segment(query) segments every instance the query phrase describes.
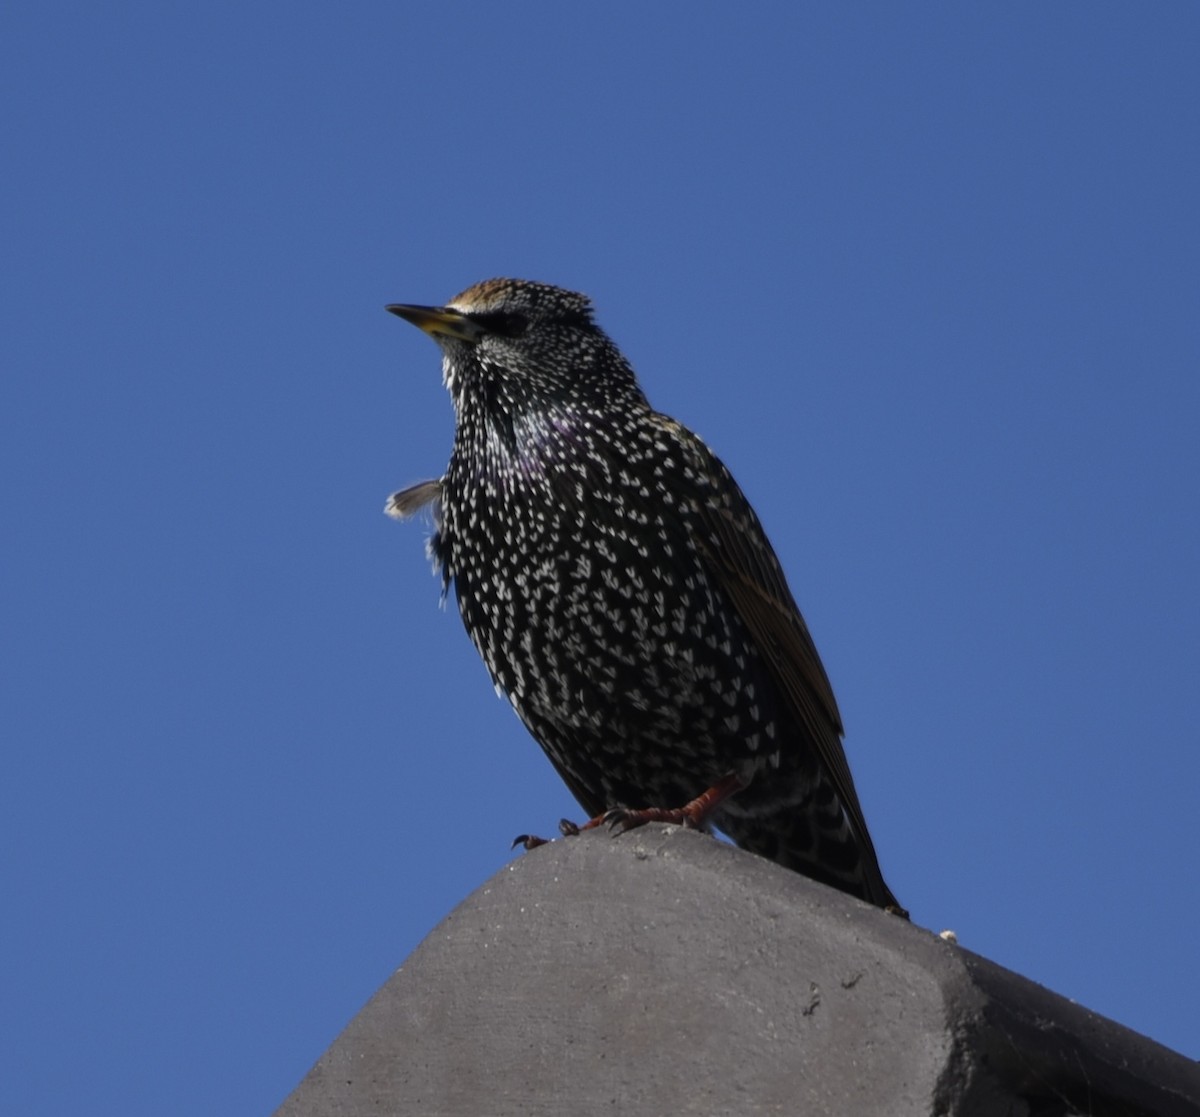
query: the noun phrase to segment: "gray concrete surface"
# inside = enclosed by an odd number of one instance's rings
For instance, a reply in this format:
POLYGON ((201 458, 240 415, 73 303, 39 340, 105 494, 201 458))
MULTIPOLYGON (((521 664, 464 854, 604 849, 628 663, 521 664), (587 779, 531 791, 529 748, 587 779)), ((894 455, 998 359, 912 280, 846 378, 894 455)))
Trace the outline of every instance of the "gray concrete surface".
POLYGON ((910 924, 701 834, 668 827, 648 827, 615 838, 601 831, 553 843, 518 858, 463 902, 421 945, 360 1012, 280 1108, 277 1117, 346 1117, 363 1114, 493 1115, 688 1114, 1007 1115, 1200 1115, 1200 1070, 1195 1063, 910 924))

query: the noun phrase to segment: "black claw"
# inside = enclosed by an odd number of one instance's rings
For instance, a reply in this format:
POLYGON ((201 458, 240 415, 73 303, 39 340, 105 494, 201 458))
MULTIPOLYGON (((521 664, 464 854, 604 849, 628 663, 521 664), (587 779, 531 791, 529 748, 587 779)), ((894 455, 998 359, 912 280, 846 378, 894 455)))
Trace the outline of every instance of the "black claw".
POLYGON ((560 833, 563 837, 568 837, 577 836, 580 832, 580 827, 572 821, 564 818, 560 820, 558 826, 560 833))
POLYGON ((548 843, 548 840, 529 834, 520 834, 513 841, 509 849, 514 849, 519 845, 528 851, 548 843))

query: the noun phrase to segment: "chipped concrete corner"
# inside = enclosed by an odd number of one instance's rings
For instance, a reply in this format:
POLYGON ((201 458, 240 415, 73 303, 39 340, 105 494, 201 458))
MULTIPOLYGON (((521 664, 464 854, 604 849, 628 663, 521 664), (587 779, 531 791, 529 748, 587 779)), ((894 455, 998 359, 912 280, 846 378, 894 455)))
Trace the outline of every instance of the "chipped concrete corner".
POLYGON ((422 1115, 612 1113, 939 1115, 1200 1115, 1200 1071, 1196 1063, 911 924, 696 832, 654 826, 614 838, 602 831, 551 843, 510 863, 439 925, 357 1016, 278 1111, 278 1117, 336 1117, 361 1113, 422 1115))

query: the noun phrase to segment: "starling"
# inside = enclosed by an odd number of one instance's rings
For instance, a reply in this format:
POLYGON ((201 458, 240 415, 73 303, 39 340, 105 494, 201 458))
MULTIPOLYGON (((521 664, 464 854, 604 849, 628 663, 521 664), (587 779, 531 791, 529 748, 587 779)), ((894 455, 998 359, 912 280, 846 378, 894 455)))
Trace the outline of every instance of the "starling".
POLYGON ((876 905, 903 912, 883 878, 841 744, 842 722, 826 673, 761 523, 728 470, 698 436, 650 406, 629 363, 594 320, 590 300, 581 294, 529 281, 495 278, 470 287, 443 307, 392 304, 386 309, 424 330, 439 344, 457 424, 446 474, 393 494, 386 510, 399 519, 431 504, 436 527, 428 545, 447 592, 452 582, 463 621, 499 692, 508 700, 590 818, 625 828, 658 819, 718 828, 738 845, 876 905))

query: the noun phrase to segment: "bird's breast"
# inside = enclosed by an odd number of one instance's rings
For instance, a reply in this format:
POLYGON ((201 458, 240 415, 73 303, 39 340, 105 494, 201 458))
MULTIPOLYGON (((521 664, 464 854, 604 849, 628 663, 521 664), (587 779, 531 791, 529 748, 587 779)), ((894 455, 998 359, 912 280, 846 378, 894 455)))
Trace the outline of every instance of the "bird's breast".
POLYGON ((647 501, 641 495, 644 481, 635 482, 616 467, 608 478, 584 477, 568 468, 555 478, 542 475, 529 482, 478 480, 460 488, 452 471, 445 482, 440 545, 465 626, 498 687, 542 740, 558 732, 660 740, 733 738, 750 753, 770 747, 771 713, 763 670, 739 620, 716 588, 691 537, 686 505, 647 501))

